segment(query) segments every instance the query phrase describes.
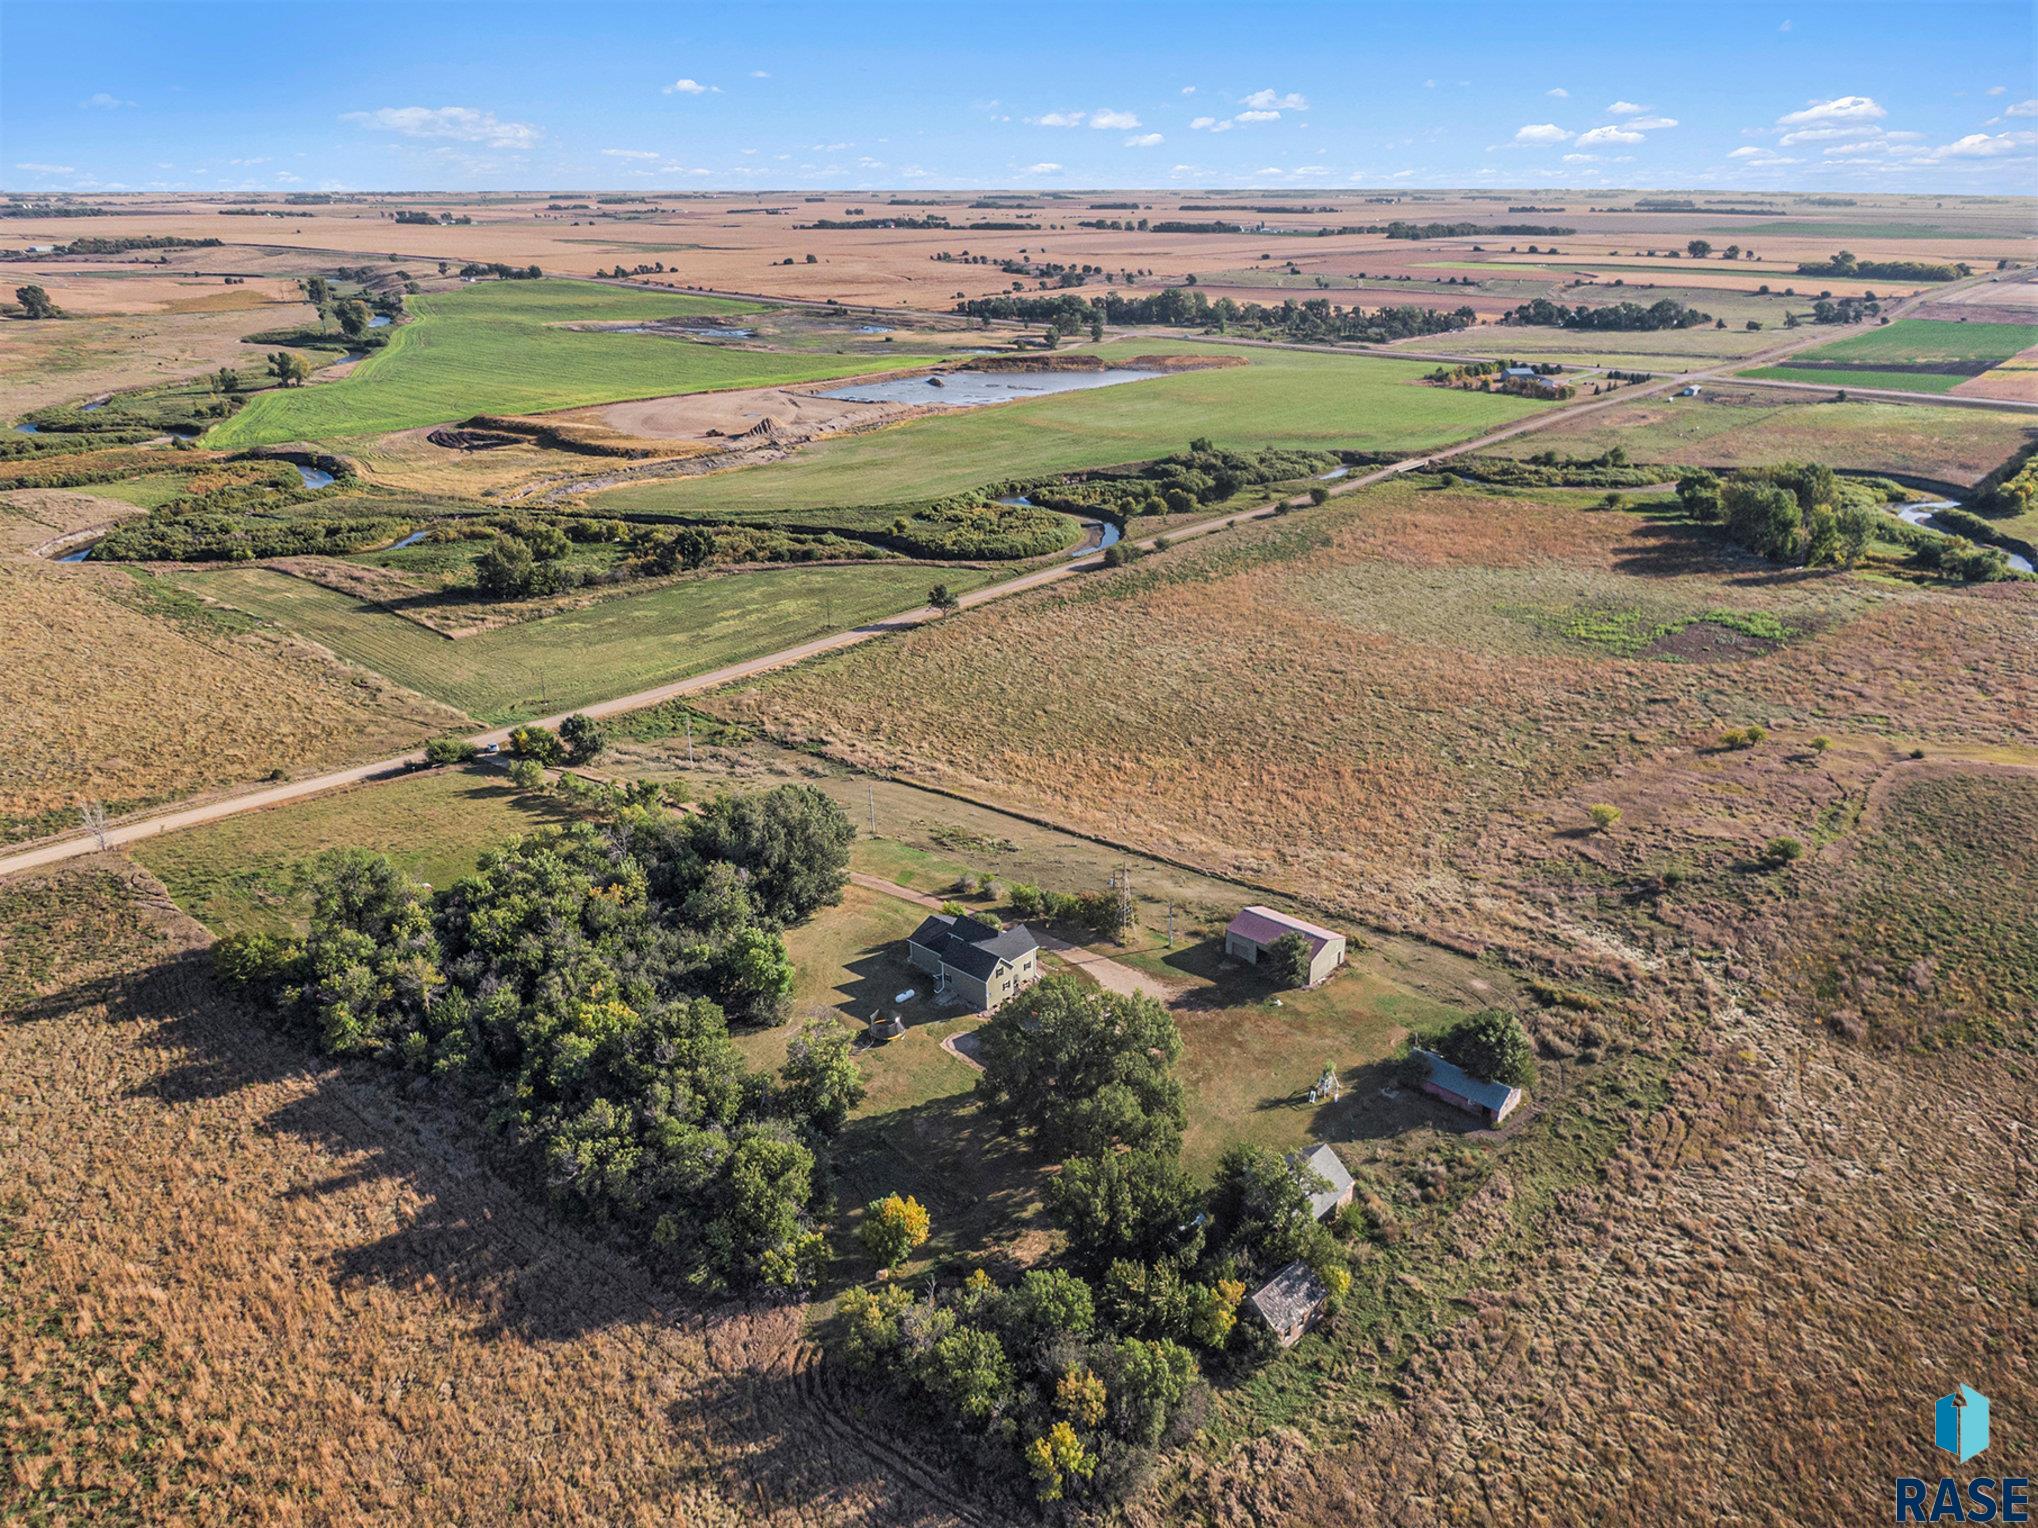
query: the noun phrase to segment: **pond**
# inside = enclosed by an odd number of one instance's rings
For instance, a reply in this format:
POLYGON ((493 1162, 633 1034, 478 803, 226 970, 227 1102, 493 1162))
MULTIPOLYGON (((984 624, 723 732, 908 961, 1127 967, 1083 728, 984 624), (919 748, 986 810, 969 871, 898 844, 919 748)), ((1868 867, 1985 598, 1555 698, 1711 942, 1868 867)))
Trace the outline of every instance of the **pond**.
POLYGON ((334 474, 315 467, 307 466, 300 463, 293 463, 301 478, 304 487, 308 489, 318 489, 331 485, 335 480, 334 474))
POLYGON ((380 328, 389 326, 393 320, 387 315, 378 314, 370 317, 367 327, 374 328, 380 328))
POLYGON ((972 407, 1140 381, 1163 375, 1159 371, 1125 368, 1110 368, 1091 371, 954 371, 937 375, 887 379, 851 384, 824 392, 821 396, 848 401, 950 407, 972 407))
POLYGON ((23 423, 14 426, 15 432, 30 435, 35 435, 41 433, 38 427, 32 423, 23 423))
POLYGON ((60 555, 56 560, 62 563, 81 563, 89 558, 97 543, 89 542, 82 546, 75 548, 60 555))
POLYGON ((399 550, 419 543, 425 540, 429 532, 421 529, 413 532, 394 542, 387 550, 399 550))
MULTIPOLYGON (((1079 544, 1067 552, 1068 557, 1077 557, 1112 546, 1122 538, 1122 529, 1116 522, 1098 519, 1080 518, 1078 523, 1082 525, 1087 533, 1093 531, 1097 533, 1097 541, 1092 546, 1088 533, 1079 544)), ((1034 507, 1033 502, 1024 494, 997 499, 998 503, 1011 506, 1034 507)))

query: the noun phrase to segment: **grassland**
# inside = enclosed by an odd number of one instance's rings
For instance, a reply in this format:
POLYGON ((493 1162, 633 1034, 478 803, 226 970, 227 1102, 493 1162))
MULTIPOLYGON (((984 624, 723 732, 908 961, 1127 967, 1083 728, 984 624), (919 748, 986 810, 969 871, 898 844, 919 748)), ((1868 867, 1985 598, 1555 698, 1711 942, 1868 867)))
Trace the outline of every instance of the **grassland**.
POLYGON ((99 799, 117 811, 285 771, 311 770, 403 748, 457 720, 454 712, 367 675, 346 671, 304 643, 225 612, 210 611, 170 584, 115 568, 60 566, 19 555, 19 546, 104 517, 104 502, 85 495, 24 495, 30 507, 0 518, 0 533, 16 543, 16 555, 0 559, 0 702, 11 715, 15 742, 0 765, 0 840, 76 828, 79 802, 99 799))
MULTIPOLYGON (((785 356, 691 342, 658 335, 576 330, 564 326, 744 311, 744 305, 713 299, 647 293, 577 282, 546 280, 481 283, 413 299, 414 319, 338 381, 260 395, 239 414, 208 432, 206 444, 224 449, 288 441, 317 441, 385 433, 453 421, 479 413, 520 414, 649 396, 830 378, 874 370, 873 360, 814 355, 785 356)), ((915 356, 888 358, 888 364, 913 365, 915 356)))
POLYGON ((1960 486, 1980 480, 2038 433, 2038 421, 2020 413, 1855 400, 1843 403, 1727 384, 1707 387, 1698 399, 1648 398, 1500 443, 1495 454, 1525 457, 1549 450, 1578 457, 1596 456, 1618 445, 1634 460, 1720 467, 1754 466, 1786 460, 1815 460, 1862 472, 1909 474, 1960 486))
POLYGON ((1189 372, 1131 384, 921 419, 869 434, 817 444, 781 462, 719 474, 623 487, 592 497, 597 509, 641 514, 664 510, 697 513, 896 501, 951 493, 1020 477, 1139 460, 1182 449, 1192 437, 1207 436, 1220 446, 1413 450, 1476 434, 1546 407, 1530 400, 1427 388, 1417 380, 1433 366, 1421 363, 1136 340, 1099 347, 1106 358, 1159 353, 1215 353, 1248 357, 1249 365, 1189 372))
POLYGON ((919 605, 939 577, 963 590, 989 576, 968 569, 939 575, 921 566, 783 568, 690 580, 451 640, 375 605, 260 567, 179 573, 178 587, 308 638, 353 663, 485 723, 505 724, 641 690, 919 605))
POLYGON ((304 893, 304 874, 319 854, 338 848, 359 848, 386 855, 410 877, 441 888, 472 870, 482 851, 564 820, 542 795, 514 790, 496 769, 439 769, 391 783, 356 788, 147 840, 136 848, 133 856, 160 880, 178 906, 217 934, 301 930, 310 909, 304 893))
POLYGON ((2038 342, 2038 325, 1978 323, 1925 319, 1903 319, 1796 354, 1787 364, 1753 370, 1748 375, 1767 379, 1946 393, 2038 342))

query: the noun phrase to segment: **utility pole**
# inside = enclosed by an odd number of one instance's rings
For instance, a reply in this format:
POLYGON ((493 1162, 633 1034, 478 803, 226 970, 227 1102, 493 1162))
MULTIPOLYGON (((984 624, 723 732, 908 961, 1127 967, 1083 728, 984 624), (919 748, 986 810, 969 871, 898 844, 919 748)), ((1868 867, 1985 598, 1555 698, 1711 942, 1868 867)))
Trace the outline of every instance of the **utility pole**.
POLYGON ((1167 907, 1167 925, 1166 944, 1171 947, 1174 942, 1174 926, 1175 906, 1171 901, 1167 907))
POLYGON ((874 781, 868 781, 867 786, 867 792, 869 831, 874 839, 877 835, 877 827, 875 814, 874 781))
POLYGON ((693 744, 691 724, 691 714, 690 709, 684 712, 684 717, 686 732, 689 768, 693 767, 695 762, 693 744))

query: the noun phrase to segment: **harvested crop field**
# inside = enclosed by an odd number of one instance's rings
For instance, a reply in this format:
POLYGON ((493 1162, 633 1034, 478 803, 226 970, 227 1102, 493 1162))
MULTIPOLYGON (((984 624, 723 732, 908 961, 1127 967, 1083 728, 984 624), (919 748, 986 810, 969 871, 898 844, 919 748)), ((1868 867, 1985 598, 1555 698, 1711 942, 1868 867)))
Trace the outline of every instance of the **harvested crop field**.
POLYGON ((201 928, 168 906, 155 883, 117 861, 0 886, 0 1062, 13 1098, 0 1146, 0 1312, 13 1346, 0 1415, 9 1443, 0 1518, 56 1523, 385 1521, 421 1510, 445 1521, 736 1524, 951 1523, 942 1490, 877 1436, 864 1445, 826 1377, 813 1375, 798 1306, 692 1308, 632 1260, 566 1229, 491 1172, 481 1146, 437 1108, 401 1098, 382 1077, 327 1064, 213 986, 201 928))
POLYGON ((1592 512, 1584 495, 1532 499, 1402 486, 1377 489, 1053 590, 1021 597, 712 697, 708 708, 871 765, 1055 818, 1089 832, 1261 882, 1374 921, 1461 931, 1488 921, 1466 883, 1502 852, 1480 841, 1489 821, 1514 823, 1532 839, 1570 831, 1595 785, 1653 758, 1689 761, 1719 728, 1753 719, 1775 728, 1851 727, 1886 736, 2014 745, 2036 733, 2029 589, 2009 586, 1991 595, 1891 588, 1852 578, 1783 576, 1682 526, 1639 514, 1592 512), (1694 664, 1635 651, 1631 638, 1705 620, 1785 632, 1788 640, 1742 662, 1694 664), (1969 682, 1950 690, 1936 679, 1955 661, 1969 682))
POLYGON ((1758 368, 1747 375, 1768 379, 1949 393, 2038 342, 2038 326, 2014 323, 1976 323, 1909 318, 1813 348, 1791 357, 1786 364, 1758 368))
POLYGON ((1747 467, 1787 460, 1818 460, 1858 472, 1906 474, 1964 487, 1980 480, 2038 435, 2038 419, 2015 412, 1852 400, 1845 403, 1729 384, 1707 386, 1698 399, 1650 397, 1500 443, 1494 453, 1521 458, 1552 449, 1561 456, 1592 457, 1618 446, 1633 460, 1716 467, 1747 467))

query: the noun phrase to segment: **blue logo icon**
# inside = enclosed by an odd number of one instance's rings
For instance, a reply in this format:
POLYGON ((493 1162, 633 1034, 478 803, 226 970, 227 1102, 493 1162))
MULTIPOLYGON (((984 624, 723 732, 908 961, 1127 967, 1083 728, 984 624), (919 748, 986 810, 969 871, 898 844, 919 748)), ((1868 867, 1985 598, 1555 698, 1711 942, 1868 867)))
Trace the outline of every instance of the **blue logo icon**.
POLYGON ((1939 1398, 1935 1407, 1935 1445, 1964 1462, 1986 1449, 1989 1444, 1989 1399, 1964 1383, 1955 1392, 1939 1398))

